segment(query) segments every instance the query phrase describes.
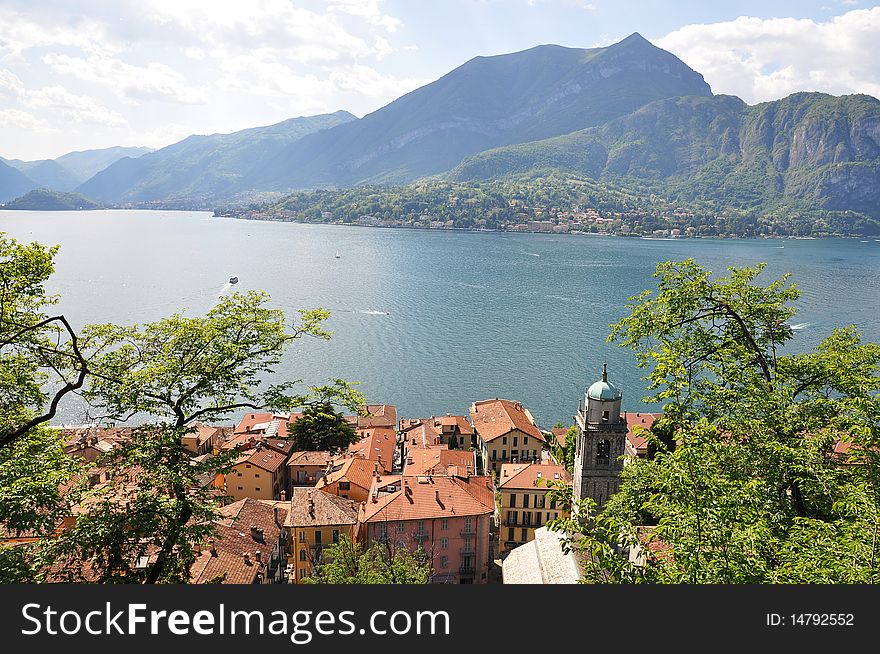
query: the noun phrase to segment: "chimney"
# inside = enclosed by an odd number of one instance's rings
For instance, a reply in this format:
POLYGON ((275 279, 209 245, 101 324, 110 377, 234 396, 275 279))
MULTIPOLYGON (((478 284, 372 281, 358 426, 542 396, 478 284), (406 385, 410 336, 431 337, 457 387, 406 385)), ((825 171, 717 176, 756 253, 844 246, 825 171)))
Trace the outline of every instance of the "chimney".
POLYGON ((438 504, 442 503, 441 502, 440 499, 440 495, 439 490, 435 490, 435 499, 438 504))
MULTIPOLYGON (((277 506, 276 506, 274 507, 273 508, 273 516, 275 525, 279 527, 281 526, 279 518, 279 511, 277 506)), ((282 501, 284 492, 282 490, 282 501)))
POLYGON ((311 489, 310 491, 309 489, 307 494, 308 500, 308 511, 313 518, 315 513, 314 500, 311 489))
POLYGON ((256 562, 260 563, 262 562, 262 558, 261 551, 257 550, 254 553, 256 562))
MULTIPOLYGON (((282 501, 286 501, 286 492, 285 490, 281 490, 280 493, 280 500, 282 501)), ((276 514, 277 512, 277 507, 276 509, 276 514)))
POLYGON ((213 539, 212 538, 209 542, 209 549, 212 556, 217 556, 216 543, 217 542, 213 539))
POLYGON ((245 565, 251 565, 250 558, 248 554, 246 553, 245 552, 243 556, 245 565))

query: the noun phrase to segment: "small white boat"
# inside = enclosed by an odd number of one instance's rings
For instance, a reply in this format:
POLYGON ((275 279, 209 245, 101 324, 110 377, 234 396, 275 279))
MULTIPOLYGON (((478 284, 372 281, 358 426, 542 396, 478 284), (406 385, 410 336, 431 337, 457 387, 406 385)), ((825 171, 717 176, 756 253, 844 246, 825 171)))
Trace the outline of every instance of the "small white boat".
POLYGON ((340 254, 338 250, 335 254, 335 258, 340 258, 340 254))
POLYGON ((230 284, 234 284, 238 283, 239 279, 237 276, 234 276, 230 278, 229 281, 230 284))

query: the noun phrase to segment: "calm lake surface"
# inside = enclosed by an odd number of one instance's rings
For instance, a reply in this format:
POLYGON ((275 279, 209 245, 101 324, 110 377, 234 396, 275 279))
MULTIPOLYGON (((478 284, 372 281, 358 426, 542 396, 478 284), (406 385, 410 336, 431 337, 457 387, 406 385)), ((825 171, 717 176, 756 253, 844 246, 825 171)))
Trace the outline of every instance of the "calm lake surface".
MULTIPOLYGON (((403 418, 467 412, 471 401, 499 397, 521 400, 544 428, 559 420, 570 422, 584 388, 599 377, 603 360, 608 362, 610 379, 623 389, 625 410, 651 410, 641 402, 645 385, 629 351, 605 343, 609 324, 624 316, 627 298, 654 285, 651 276, 658 261, 692 257, 718 273, 728 266, 766 262, 768 279, 791 271, 801 289, 793 350, 811 349, 837 325, 857 324, 866 340, 879 341, 880 287, 880 243, 873 239, 786 240, 657 240, 559 235, 457 232, 312 225, 213 218, 209 213, 150 211, 43 212, 0 212, 0 229, 19 239, 61 244, 49 290, 61 294, 61 309, 77 325, 93 322, 139 323, 179 312, 201 315, 229 290, 228 278, 238 276, 237 290, 261 289, 271 294, 274 305, 289 311, 320 306, 331 310, 332 341, 298 341, 276 374, 317 384, 337 376, 359 382, 369 401, 395 404, 403 418)), ((60 418, 67 423, 81 422, 85 415, 76 403, 67 403, 60 418)))

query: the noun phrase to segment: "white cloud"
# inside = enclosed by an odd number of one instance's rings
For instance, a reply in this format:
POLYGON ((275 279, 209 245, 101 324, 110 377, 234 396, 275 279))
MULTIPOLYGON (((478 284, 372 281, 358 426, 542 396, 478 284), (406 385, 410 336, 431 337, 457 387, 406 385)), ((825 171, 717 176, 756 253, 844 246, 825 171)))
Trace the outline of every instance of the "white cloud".
POLYGON ((4 128, 13 127, 31 131, 46 131, 48 127, 45 122, 39 119, 27 112, 15 109, 0 110, 0 125, 4 128))
POLYGON ((119 52, 122 48, 121 43, 110 35, 104 23, 83 17, 45 24, 14 10, 0 9, 0 59, 19 61, 23 60, 23 53, 30 48, 48 46, 58 46, 73 47, 89 53, 106 52, 119 52))
POLYGON ((865 93, 880 97, 880 60, 877 56, 877 45, 880 41, 880 6, 870 9, 853 10, 824 22, 809 19, 779 18, 765 19, 743 16, 731 21, 686 26, 652 42, 677 55, 691 67, 703 74, 715 93, 734 94, 751 103, 777 99, 796 91, 821 91, 834 94, 865 93))
POLYGON ((89 82, 107 86, 121 97, 133 100, 160 100, 184 103, 204 103, 208 96, 204 89, 188 85, 183 75, 165 64, 152 62, 145 66, 135 66, 124 62, 119 59, 103 55, 94 55, 87 58, 73 57, 65 54, 49 53, 43 57, 43 62, 50 66, 55 72, 65 75, 70 75, 89 82))
POLYGON ((75 94, 60 86, 50 86, 35 90, 26 92, 26 103, 32 107, 52 110, 64 120, 76 123, 84 123, 107 127, 127 127, 128 123, 125 118, 118 113, 107 108, 88 96, 75 94))

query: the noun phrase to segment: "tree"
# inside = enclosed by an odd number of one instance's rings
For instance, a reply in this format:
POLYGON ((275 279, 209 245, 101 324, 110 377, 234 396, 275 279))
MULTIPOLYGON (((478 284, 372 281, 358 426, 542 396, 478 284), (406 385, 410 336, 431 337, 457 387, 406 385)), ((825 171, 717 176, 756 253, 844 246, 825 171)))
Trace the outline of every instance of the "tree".
POLYGON ((288 437, 293 441, 295 451, 324 451, 335 453, 344 450, 358 440, 358 435, 354 427, 347 421, 343 415, 335 411, 332 404, 328 402, 306 407, 302 412, 302 416, 297 419, 288 430, 288 437))
POLYGON ((349 537, 343 534, 338 542, 323 549, 323 563, 319 563, 312 577, 308 578, 309 583, 320 584, 426 584, 430 582, 431 572, 426 553, 422 548, 413 553, 404 548, 392 548, 390 544, 374 542, 366 551, 361 544, 353 542, 349 537))
MULTIPOLYGON (((20 536, 39 536, 57 526, 64 508, 59 486, 68 482, 78 470, 76 463, 66 457, 58 434, 45 426, 54 417, 63 398, 82 387, 87 373, 87 361, 80 348, 78 336, 63 313, 49 313, 58 298, 47 294, 44 284, 54 270, 53 260, 58 248, 35 243, 23 244, 0 233, 0 527, 8 534, 20 536)), ((21 545, 13 547, 0 546, 0 582, 29 581, 33 580, 32 545, 21 545)))
POLYGON ((629 315, 613 326, 609 339, 634 350, 640 366, 648 368, 649 400, 664 403, 664 428, 647 434, 653 458, 636 460, 624 468, 620 489, 594 518, 557 526, 574 531, 568 545, 602 559, 601 552, 644 545, 645 533, 664 544, 666 554, 639 570, 627 562, 604 566, 614 573, 593 575, 591 580, 709 583, 875 582, 880 578, 877 553, 880 518, 880 399, 880 345, 862 343, 854 326, 836 329, 813 351, 795 355, 786 344, 795 336, 788 322, 796 312, 790 305, 799 295, 786 276, 763 285, 755 283, 764 266, 728 269, 727 277, 715 277, 692 260, 662 263, 657 267, 658 290, 633 297, 629 315))
POLYGON ((283 410, 314 403, 322 405, 332 400, 360 406, 361 396, 342 380, 334 380, 330 385, 297 390, 298 380, 261 387, 292 341, 303 336, 330 338, 321 325, 329 313, 323 310, 303 311, 292 331, 288 329, 283 311, 267 307, 269 297, 261 292, 228 295, 202 317, 174 316, 141 326, 100 325, 87 328, 83 337, 96 354, 91 358, 89 384, 82 395, 109 420, 141 419, 144 423, 129 443, 106 458, 118 474, 100 496, 91 496, 75 527, 47 547, 48 556, 54 561, 66 557, 74 570, 76 559, 93 561, 89 573, 102 581, 186 583, 198 545, 208 533, 217 506, 199 479, 228 471, 236 451, 194 465, 183 448, 181 438, 197 421, 215 421, 243 408, 283 410), (150 557, 152 563, 144 569, 142 557, 150 557))

